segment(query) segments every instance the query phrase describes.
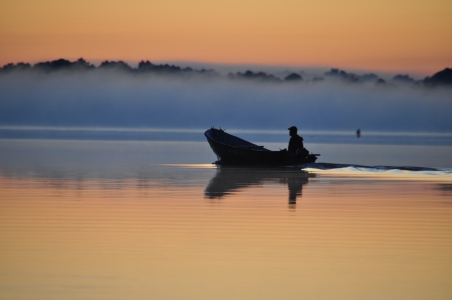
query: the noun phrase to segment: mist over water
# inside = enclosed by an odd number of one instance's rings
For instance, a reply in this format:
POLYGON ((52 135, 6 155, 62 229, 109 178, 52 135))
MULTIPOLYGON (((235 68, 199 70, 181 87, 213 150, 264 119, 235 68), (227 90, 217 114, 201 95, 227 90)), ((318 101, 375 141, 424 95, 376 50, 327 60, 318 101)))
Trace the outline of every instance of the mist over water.
POLYGON ((163 76, 145 76, 139 77, 127 76, 113 71, 95 73, 59 72, 45 75, 20 73, 0 77, 0 125, 55 126, 76 126, 170 128, 207 128, 214 126, 230 129, 252 129, 279 130, 295 125, 304 130, 353 130, 360 129, 370 131, 452 132, 452 120, 449 115, 452 110, 451 89, 426 89, 400 86, 389 87, 361 84, 348 84, 337 82, 321 82, 273 83, 234 81, 223 78, 174 78, 163 76))

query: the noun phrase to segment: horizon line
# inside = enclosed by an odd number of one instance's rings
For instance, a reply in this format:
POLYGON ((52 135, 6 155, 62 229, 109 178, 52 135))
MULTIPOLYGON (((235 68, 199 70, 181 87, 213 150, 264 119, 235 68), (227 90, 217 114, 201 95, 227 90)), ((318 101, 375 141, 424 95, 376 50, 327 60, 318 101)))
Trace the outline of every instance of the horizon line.
MULTIPOLYGON (((31 131, 71 131, 102 132, 145 132, 190 133, 202 133, 211 128, 177 128, 137 127, 93 126, 44 126, 22 125, 0 125, 0 130, 31 131)), ((416 131, 385 131, 371 130, 367 131, 361 129, 361 133, 365 132, 365 135, 374 136, 384 134, 390 136, 427 136, 452 137, 452 132, 416 131)), ((281 129, 224 129, 222 130, 237 134, 268 134, 272 135, 287 134, 287 130, 281 129)), ((328 134, 339 135, 346 135, 355 134, 356 129, 347 130, 343 129, 341 130, 298 130, 298 134, 315 134, 324 135, 328 134)))

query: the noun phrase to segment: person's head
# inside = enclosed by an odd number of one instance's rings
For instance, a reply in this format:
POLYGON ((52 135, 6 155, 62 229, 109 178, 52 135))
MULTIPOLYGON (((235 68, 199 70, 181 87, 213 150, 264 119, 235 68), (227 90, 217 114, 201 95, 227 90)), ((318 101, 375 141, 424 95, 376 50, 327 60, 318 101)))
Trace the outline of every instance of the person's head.
POLYGON ((292 125, 289 129, 288 127, 289 133, 290 136, 294 136, 297 135, 297 127, 293 126, 292 125))

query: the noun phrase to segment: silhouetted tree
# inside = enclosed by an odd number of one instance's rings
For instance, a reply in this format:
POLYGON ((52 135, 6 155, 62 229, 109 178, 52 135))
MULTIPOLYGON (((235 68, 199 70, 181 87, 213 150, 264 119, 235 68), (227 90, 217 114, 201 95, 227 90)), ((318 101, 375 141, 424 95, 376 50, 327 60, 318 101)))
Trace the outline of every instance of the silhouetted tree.
POLYGON ((329 71, 324 73, 325 76, 330 77, 339 77, 346 78, 348 75, 348 73, 342 70, 336 69, 337 68, 333 68, 329 71))
POLYGON ((167 64, 159 65, 152 64, 150 61, 141 61, 138 66, 138 70, 142 72, 152 72, 171 73, 175 73, 183 71, 180 67, 167 64))
POLYGON ((143 73, 147 73, 170 74, 180 74, 178 75, 191 74, 213 76, 217 75, 213 70, 209 70, 203 69, 199 70, 195 70, 189 67, 183 68, 174 65, 164 64, 154 64, 149 61, 141 61, 138 65, 138 72, 143 73))
POLYGON ((96 68, 91 64, 87 62, 82 58, 81 58, 76 61, 72 62, 68 60, 64 59, 60 59, 52 61, 42 62, 38 63, 33 66, 33 69, 36 70, 47 72, 51 72, 63 70, 90 70, 96 68))
POLYGON ((248 79, 260 81, 273 82, 280 82, 282 81, 278 78, 270 74, 267 74, 263 72, 259 72, 255 73, 249 70, 248 70, 244 73, 242 73, 238 72, 235 77, 235 78, 240 79, 248 79))
POLYGON ((132 72, 133 70, 128 64, 123 61, 105 61, 100 64, 99 69, 104 70, 115 70, 127 72, 132 72))
POLYGON ((386 83, 387 82, 383 79, 379 78, 376 82, 377 85, 385 85, 386 83))
POLYGON ((31 69, 31 65, 28 63, 19 62, 21 63, 17 63, 16 65, 12 63, 9 63, 3 66, 0 70, 2 73, 8 73, 14 71, 24 71, 29 70, 31 69))
POLYGON ((432 87, 440 85, 448 86, 452 86, 452 69, 448 68, 445 68, 445 69, 441 71, 436 73, 432 76, 430 77, 426 77, 424 80, 424 84, 429 87, 432 87))
POLYGON ((91 64, 82 58, 79 59, 73 63, 72 68, 74 68, 78 70, 91 70, 95 69, 95 66, 91 64))
POLYGON ((335 77, 347 82, 359 82, 359 77, 356 75, 352 73, 348 73, 342 70, 341 70, 333 68, 328 72, 326 72, 323 74, 327 77, 335 77))
POLYGON ((294 73, 292 73, 288 75, 283 79, 286 81, 302 81, 303 79, 301 75, 294 73))

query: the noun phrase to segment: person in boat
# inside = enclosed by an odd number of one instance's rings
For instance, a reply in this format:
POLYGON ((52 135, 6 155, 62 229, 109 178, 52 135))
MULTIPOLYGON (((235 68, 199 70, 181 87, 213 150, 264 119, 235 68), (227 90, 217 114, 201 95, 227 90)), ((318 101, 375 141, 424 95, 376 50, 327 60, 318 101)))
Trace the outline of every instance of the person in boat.
POLYGON ((295 155, 299 155, 305 157, 309 154, 308 150, 305 149, 303 143, 303 138, 298 135, 297 132, 297 127, 295 126, 291 126, 293 127, 288 128, 289 132, 290 137, 291 136, 288 147, 288 152, 291 154, 295 155))

